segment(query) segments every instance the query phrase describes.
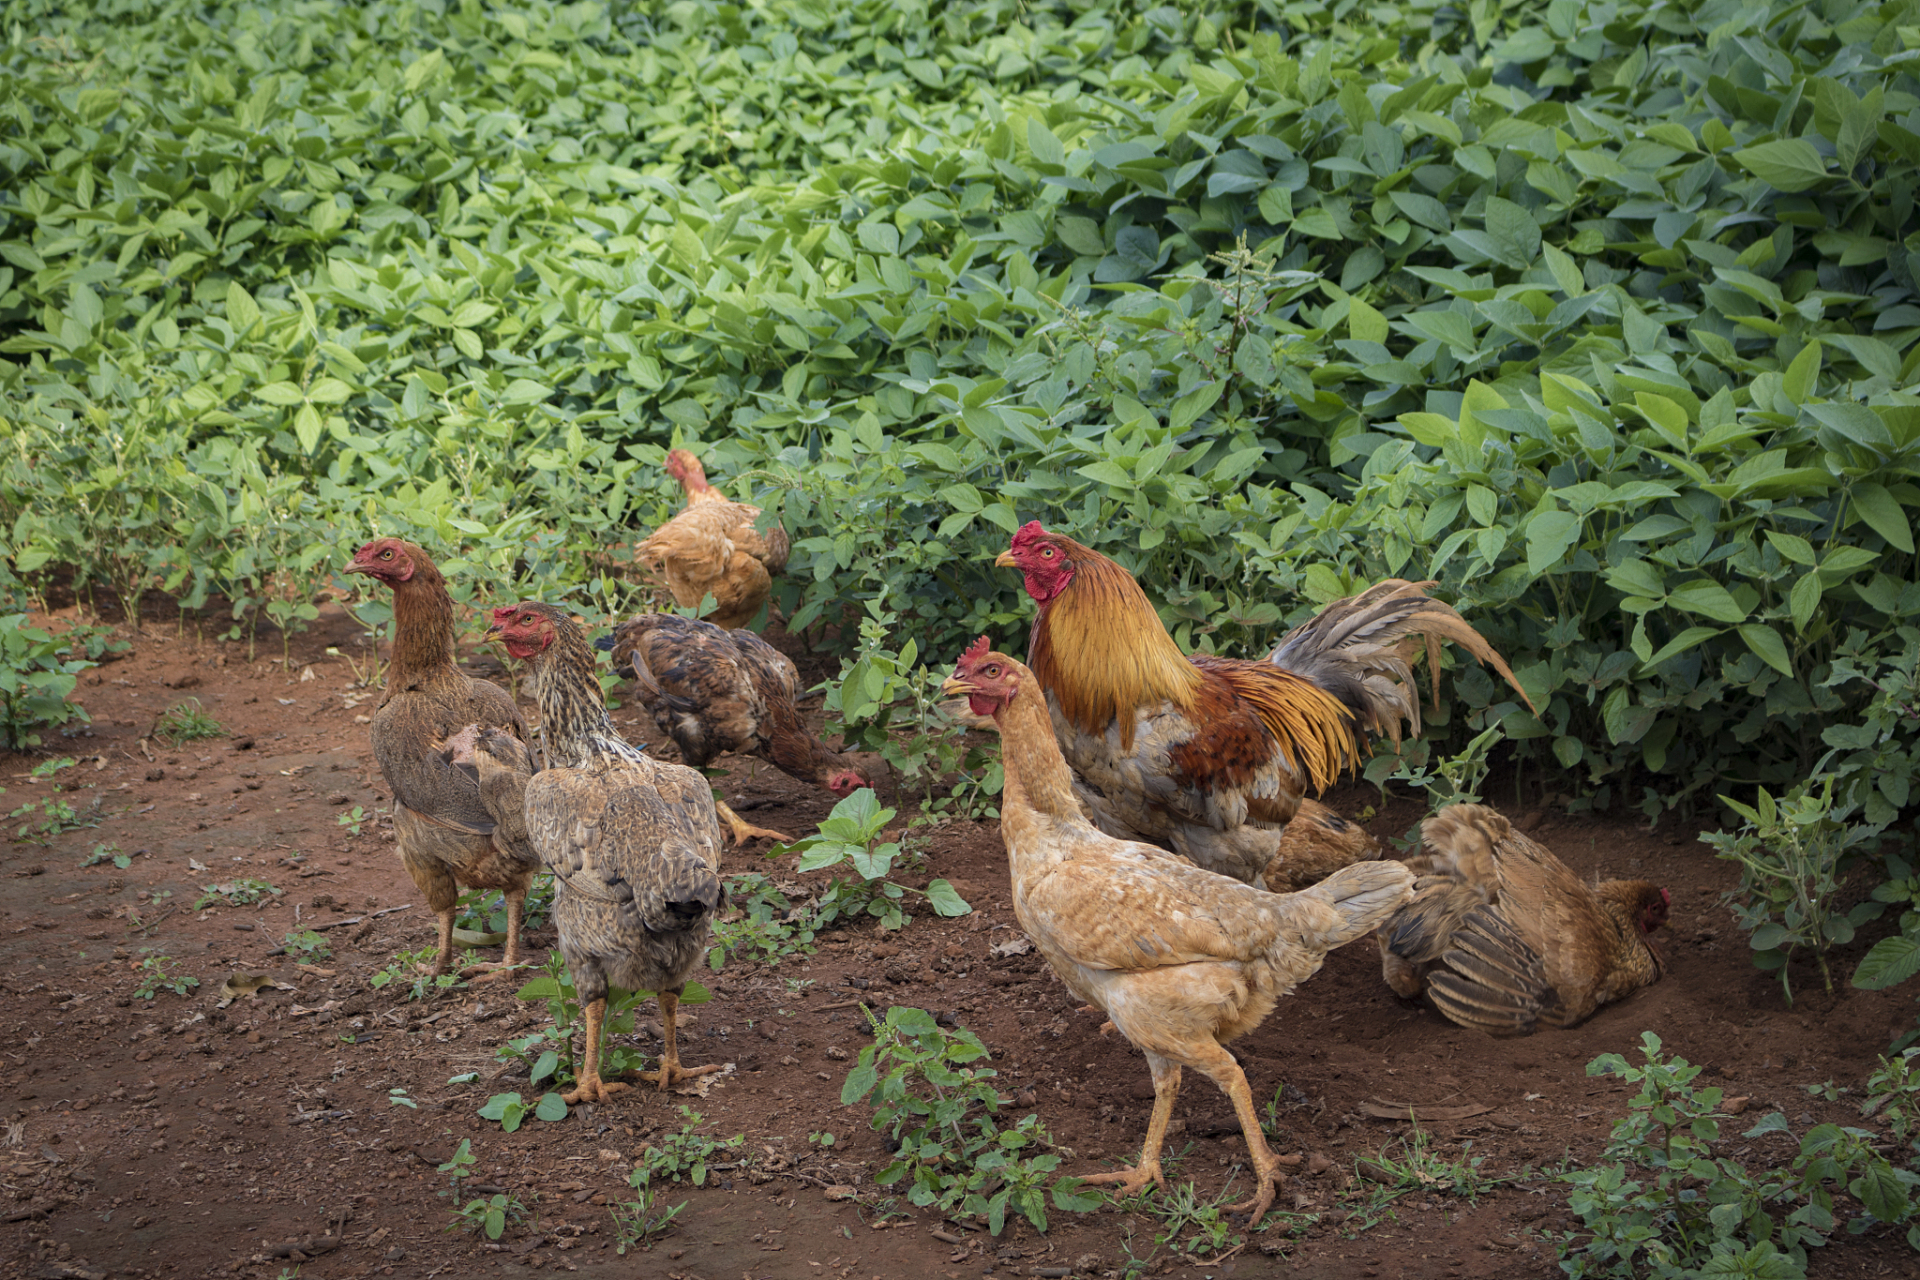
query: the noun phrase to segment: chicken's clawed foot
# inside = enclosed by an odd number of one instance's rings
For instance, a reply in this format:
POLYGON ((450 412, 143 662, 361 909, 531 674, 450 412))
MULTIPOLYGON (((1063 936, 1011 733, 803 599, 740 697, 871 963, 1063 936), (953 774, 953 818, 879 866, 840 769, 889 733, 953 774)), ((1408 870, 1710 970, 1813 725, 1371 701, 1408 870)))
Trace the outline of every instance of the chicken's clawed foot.
POLYGON ((662 1091, 673 1085, 679 1084, 691 1079, 724 1071, 725 1067, 721 1065, 710 1065, 688 1068, 675 1063, 661 1063, 659 1070, 651 1072, 640 1072, 640 1079, 655 1084, 662 1091))
POLYGON ((570 1105, 576 1105, 582 1102, 609 1102, 614 1094, 632 1088, 630 1084, 622 1082, 606 1082, 596 1074, 579 1078, 573 1091, 561 1095, 563 1101, 570 1105))
POLYGON ((1141 1192, 1150 1182, 1166 1194, 1167 1188, 1163 1172, 1158 1159, 1133 1167, 1106 1173, 1080 1177, 1081 1185, 1105 1186, 1110 1185, 1117 1189, 1113 1193, 1115 1200, 1123 1200, 1141 1192))
POLYGON ((463 969, 461 976, 470 982, 482 982, 493 981, 513 974, 523 966, 517 962, 498 961, 474 964, 463 969))

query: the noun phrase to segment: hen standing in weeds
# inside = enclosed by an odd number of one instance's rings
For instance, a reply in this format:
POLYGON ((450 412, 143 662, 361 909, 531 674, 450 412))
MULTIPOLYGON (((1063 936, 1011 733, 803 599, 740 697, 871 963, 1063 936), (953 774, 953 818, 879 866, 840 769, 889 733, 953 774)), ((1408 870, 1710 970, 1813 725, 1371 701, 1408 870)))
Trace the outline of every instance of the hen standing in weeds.
POLYGON ((1379 855, 1365 834, 1316 805, 1304 830, 1292 831, 1308 788, 1323 789, 1364 757, 1367 733, 1399 738, 1403 719, 1418 734, 1420 724, 1409 664, 1423 636, 1436 674, 1440 639, 1451 639, 1514 683, 1506 663, 1452 608, 1423 594, 1426 584, 1389 580, 1332 605, 1287 634, 1264 662, 1182 654, 1133 576, 1105 555, 1032 522, 1020 529, 996 564, 1021 568, 1026 592, 1039 604, 1029 643, 1029 663, 1043 690, 1064 755, 1081 780, 1081 799, 1092 819, 1110 835, 1159 843, 1214 871, 1267 888, 1299 888, 1350 862, 1379 855))
POLYGON ((385 688, 370 729, 371 745, 393 795, 396 844, 405 868, 439 920, 434 975, 450 968, 455 910, 460 886, 503 891, 507 910, 507 936, 502 963, 483 974, 492 978, 517 966, 524 900, 540 862, 525 838, 520 799, 534 766, 525 744, 527 730, 511 696, 499 687, 460 672, 454 658, 454 606, 440 571, 421 547, 392 537, 364 543, 347 568, 385 582, 394 592, 391 659, 385 688))
POLYGON ((776 525, 763 534, 755 529, 761 508, 732 501, 707 483, 700 462, 686 450, 674 450, 667 456, 666 471, 682 483, 689 506, 658 529, 635 548, 635 561, 667 586, 676 603, 684 608, 698 608, 710 593, 716 602, 708 621, 729 630, 747 625, 766 602, 771 589, 771 575, 783 571, 791 546, 785 527, 776 525))
POLYGON ((1223 1044, 1261 1024, 1281 997, 1319 970, 1328 951, 1364 936, 1411 896, 1412 874, 1398 861, 1353 864, 1301 893, 1271 894, 1201 868, 1156 846, 1110 838, 1084 818, 1038 682, 1026 666, 989 649, 984 636, 963 657, 942 692, 966 695, 973 714, 993 716, 1003 736, 1002 834, 1009 854, 1015 917, 1072 993, 1104 1010, 1113 1023, 1147 1058, 1156 1091, 1152 1118, 1137 1167, 1083 1180, 1118 1184, 1124 1196, 1152 1182, 1166 1190, 1159 1156, 1185 1065, 1206 1073, 1232 1100, 1259 1181, 1254 1199, 1234 1208, 1257 1224, 1274 1197, 1279 1162, 1266 1144, 1243 1070, 1223 1044))
POLYGON ((525 813, 531 844, 560 882, 554 912, 561 950, 586 1013, 585 1057, 567 1102, 603 1101, 627 1085, 602 1081, 598 1068, 609 986, 656 992, 661 1009, 664 1046, 656 1079, 660 1088, 723 1068, 716 1066, 684 1068, 678 1062, 675 1011, 687 978, 706 952, 711 918, 724 906, 725 894, 717 873, 722 834, 707 779, 693 769, 653 760, 619 736, 608 717, 585 634, 562 610, 535 602, 494 608, 488 639, 499 639, 510 654, 531 664, 547 766, 526 788, 525 813))

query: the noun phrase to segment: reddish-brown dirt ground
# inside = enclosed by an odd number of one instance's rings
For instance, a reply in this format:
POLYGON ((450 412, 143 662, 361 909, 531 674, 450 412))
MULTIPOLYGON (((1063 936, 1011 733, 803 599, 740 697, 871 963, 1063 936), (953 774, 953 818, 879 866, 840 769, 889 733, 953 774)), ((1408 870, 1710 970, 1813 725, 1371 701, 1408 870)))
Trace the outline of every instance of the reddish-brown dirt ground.
MULTIPOLYGON (((1823 1103, 1803 1087, 1828 1080, 1856 1089, 1915 1011, 1908 993, 1825 992, 1807 971, 1790 1010, 1719 902, 1736 877, 1695 840, 1701 825, 1523 809, 1514 815, 1580 872, 1655 877, 1673 890, 1665 981, 1577 1029, 1500 1042, 1462 1030, 1384 990, 1370 943, 1348 947, 1235 1048, 1259 1100, 1278 1097, 1276 1150, 1304 1158, 1279 1194, 1287 1218, 1205 1265, 1155 1245, 1156 1219, 1142 1212, 1056 1213, 1046 1235, 1020 1222, 998 1236, 912 1208, 872 1181, 887 1155, 864 1107, 839 1104, 845 1070, 869 1037, 859 1003, 911 1005, 951 1016, 987 1043, 1016 1117, 1035 1110, 1082 1173, 1102 1169, 1136 1150, 1152 1097, 1144 1060, 1072 1001, 1034 956, 990 957, 989 947, 1016 937, 996 824, 953 821, 932 831, 925 873, 951 878, 976 909, 955 921, 922 914, 893 936, 866 925, 827 932, 816 953, 769 966, 733 960, 682 1038, 684 1060, 737 1065, 702 1101, 641 1091, 509 1134, 475 1113, 492 1093, 527 1088, 495 1049, 543 1024, 545 1005, 515 1002, 511 983, 479 984, 416 1003, 368 981, 398 953, 430 943, 433 923, 396 859, 362 719, 373 703, 327 646, 356 649, 353 625, 332 606, 281 665, 276 637, 250 663, 243 645, 198 642, 151 618, 129 654, 81 677, 91 728, 47 745, 81 762, 59 776, 96 827, 0 847, 0 1050, 6 1056, 0 1271, 8 1275, 420 1277, 569 1271, 691 1279, 1120 1275, 1134 1256, 1153 1274, 1193 1277, 1506 1277, 1556 1274, 1549 1234, 1570 1227, 1563 1186, 1528 1171, 1595 1158, 1628 1092, 1583 1070, 1602 1051, 1631 1052, 1649 1028, 1757 1115, 1780 1108, 1798 1130, 1818 1119, 1864 1125, 1850 1099, 1823 1103), (687 1203, 671 1234, 645 1252, 616 1255, 608 1202, 630 1198, 625 1177, 650 1139, 679 1128, 678 1104, 698 1108, 706 1135, 747 1139, 708 1189, 668 1188, 687 1203), (1496 1186, 1473 1199, 1419 1190, 1369 1209, 1384 1192, 1355 1176, 1357 1159, 1401 1151, 1409 1125, 1364 1117, 1366 1101, 1492 1108, 1470 1119, 1425 1127, 1431 1150, 1453 1159, 1467 1146, 1496 1186), (440 1163, 464 1137, 477 1158, 471 1184, 510 1193, 534 1209, 498 1242, 452 1230, 440 1163), (191 695, 228 735, 168 749, 147 738, 159 712, 191 695), (242 875, 285 890, 267 907, 192 909, 204 885, 242 875), (135 1000, 140 961, 163 954, 199 988, 135 1000), (327 924, 332 957, 303 968, 276 950, 295 925, 327 924), (220 985, 230 973, 269 974, 287 985, 217 1009, 220 985), (81 865, 102 841, 131 855, 130 866, 81 865), (355 804, 373 814, 356 837, 336 819, 355 804), (389 1103, 404 1088, 417 1110, 389 1103)), ((1218 1091, 1191 1076, 1176 1108, 1173 1176, 1215 1196, 1236 1173, 1246 1150, 1218 1091)), ((832 801, 766 767, 735 761, 728 793, 756 824, 806 834, 832 801)), ((1814 1275, 1914 1275, 1914 1256, 1883 1227, 1816 1253, 1814 1275)), ((761 845, 730 852, 725 869, 821 887, 761 845)), ((7 810, 48 791, 25 775, 40 757, 0 755, 7 810)), ((1382 838, 1406 832, 1420 806, 1397 798, 1370 821, 1382 838)), ((1779 1160, 1785 1140, 1733 1138, 1722 1154, 1779 1160)), ((628 734, 659 744, 656 730, 631 706, 615 714, 628 734)), ((1379 802, 1369 788, 1333 797, 1345 813, 1379 802)), ((473 669, 503 679, 492 653, 479 651, 473 669)), ((1835 965, 1846 974, 1865 939, 1835 965)))

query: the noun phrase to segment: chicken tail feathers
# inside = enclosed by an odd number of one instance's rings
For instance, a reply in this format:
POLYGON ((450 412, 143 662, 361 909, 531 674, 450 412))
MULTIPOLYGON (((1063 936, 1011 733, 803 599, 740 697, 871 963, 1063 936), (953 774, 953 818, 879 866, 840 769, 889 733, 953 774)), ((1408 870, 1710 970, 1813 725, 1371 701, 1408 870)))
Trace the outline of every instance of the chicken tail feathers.
POLYGON ((1470 912, 1452 938, 1452 947, 1442 958, 1442 966, 1428 978, 1428 995, 1438 1010, 1452 1022, 1495 1036, 1527 1035, 1541 1025, 1556 1026, 1565 1018, 1564 1003, 1547 980, 1543 958, 1493 908, 1481 907, 1470 912))
POLYGON ((710 917, 723 910, 727 899, 724 885, 711 867, 697 856, 683 855, 659 865, 651 883, 647 885, 640 904, 643 922, 648 931, 655 933, 677 932, 702 927, 710 917))
POLYGON ((1424 594, 1432 584, 1388 579, 1355 596, 1333 602, 1313 618, 1287 633, 1269 656, 1269 662, 1309 679, 1345 704, 1367 731, 1401 741, 1403 721, 1413 735, 1420 733, 1420 710, 1409 664, 1424 645, 1432 663, 1441 640, 1451 640, 1497 672, 1513 687, 1531 711, 1534 706, 1499 653, 1451 607, 1424 594))
POLYGON ((1414 876, 1405 865, 1396 861, 1372 861, 1352 864, 1294 897, 1318 900, 1332 909, 1333 920, 1322 920, 1313 943, 1321 949, 1331 950, 1367 935, 1391 917, 1411 897, 1414 876))

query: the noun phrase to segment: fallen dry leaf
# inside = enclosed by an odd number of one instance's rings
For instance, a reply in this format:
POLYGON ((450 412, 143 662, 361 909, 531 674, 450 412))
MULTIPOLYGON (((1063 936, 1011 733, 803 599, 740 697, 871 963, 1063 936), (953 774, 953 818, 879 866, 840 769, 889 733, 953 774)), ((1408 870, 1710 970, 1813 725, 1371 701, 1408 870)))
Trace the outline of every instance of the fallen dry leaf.
POLYGON ((201 862, 196 858, 190 856, 189 861, 189 867, 191 871, 198 872, 206 872, 210 870, 209 866, 201 862))
POLYGON ((724 1081, 736 1071, 736 1064, 729 1062, 724 1065, 721 1071, 692 1078, 673 1087, 673 1093, 683 1096, 707 1097, 709 1090, 717 1084, 724 1081))
POLYGON ((1005 943, 995 945, 990 947, 990 954, 996 957, 1010 957, 1024 955, 1031 951, 1033 945, 1028 938, 1021 936, 1010 940, 1005 943))
POLYGON ((260 990, 271 988, 285 990, 295 990, 290 984, 281 983, 269 975, 254 975, 235 973, 227 979, 220 990, 216 1008, 225 1008, 235 1000, 243 997, 252 999, 260 990))
POLYGON ((1405 1121, 1440 1122, 1460 1120, 1484 1114, 1494 1110, 1493 1106, 1482 1104, 1469 1104, 1450 1106, 1430 1105, 1383 1101, 1366 1100, 1359 1105, 1361 1113, 1371 1118, 1405 1121))

